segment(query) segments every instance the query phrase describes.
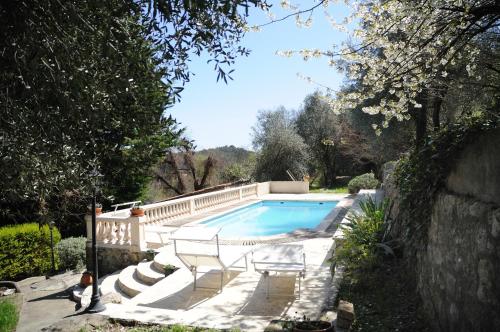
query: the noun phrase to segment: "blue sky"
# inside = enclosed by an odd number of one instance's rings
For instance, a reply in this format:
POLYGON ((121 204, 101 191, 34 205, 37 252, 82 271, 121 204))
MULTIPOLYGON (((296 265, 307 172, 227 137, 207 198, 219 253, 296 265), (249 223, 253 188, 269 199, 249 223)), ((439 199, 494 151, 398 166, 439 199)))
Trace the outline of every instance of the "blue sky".
MULTIPOLYGON (((207 64, 205 57, 192 57, 191 70, 196 74, 186 86, 182 94, 182 100, 168 111, 187 129, 186 133, 189 138, 194 140, 198 149, 227 145, 232 145, 251 149, 251 129, 255 123, 258 110, 272 110, 282 105, 289 109, 299 109, 305 97, 319 88, 298 77, 297 73, 311 77, 316 81, 336 90, 342 82, 342 76, 329 66, 327 58, 311 59, 306 62, 299 56, 286 58, 275 55, 277 50, 298 50, 306 48, 329 49, 332 44, 339 44, 347 37, 331 27, 324 14, 322 8, 318 8, 313 15, 313 26, 307 29, 298 28, 293 17, 285 21, 272 24, 262 28, 261 32, 248 32, 241 43, 252 51, 248 57, 239 57, 233 67, 233 81, 223 82, 216 82, 216 74, 211 64, 207 64)), ((252 11, 249 20, 251 24, 265 23, 269 20, 263 13, 252 11)), ((346 14, 346 9, 340 5, 330 5, 329 13, 340 19, 346 14)), ((276 3, 271 11, 279 18, 291 13, 282 10, 276 3)), ((312 1, 304 0, 298 3, 303 9, 311 5, 312 1)))

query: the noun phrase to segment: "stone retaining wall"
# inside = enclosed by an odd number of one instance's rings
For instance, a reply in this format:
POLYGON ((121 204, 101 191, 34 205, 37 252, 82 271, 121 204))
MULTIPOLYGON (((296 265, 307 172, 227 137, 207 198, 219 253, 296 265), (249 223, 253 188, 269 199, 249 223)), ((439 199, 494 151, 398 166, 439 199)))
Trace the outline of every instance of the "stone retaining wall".
MULTIPOLYGON (((98 247, 98 259, 99 275, 100 277, 117 271, 131 265, 137 264, 146 258, 146 251, 131 251, 127 248, 111 247, 98 247)), ((88 271, 93 269, 92 256, 92 250, 91 243, 87 243, 86 249, 87 267, 88 271)))
MULTIPOLYGON (((419 248, 414 266, 418 291, 421 296, 425 311, 436 331, 500 331, 500 149, 500 129, 481 136, 472 144, 465 148, 447 180, 447 185, 437 195, 433 203, 431 220, 427 233, 427 244, 425 248, 419 248)), ((384 185, 387 196, 395 203, 390 214, 397 221, 392 232, 396 236, 402 236, 410 223, 419 223, 406 212, 400 209, 397 189, 390 175, 384 185)))

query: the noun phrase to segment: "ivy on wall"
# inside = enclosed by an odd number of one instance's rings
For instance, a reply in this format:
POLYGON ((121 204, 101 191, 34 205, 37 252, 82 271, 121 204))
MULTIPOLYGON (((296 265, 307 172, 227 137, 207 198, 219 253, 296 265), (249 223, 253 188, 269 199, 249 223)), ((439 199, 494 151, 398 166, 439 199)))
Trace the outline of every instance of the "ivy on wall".
POLYGON ((479 112, 462 117, 455 123, 445 127, 428 139, 423 147, 402 158, 397 164, 394 175, 396 184, 398 188, 401 201, 400 210, 406 213, 405 221, 398 221, 403 223, 404 233, 400 235, 408 257, 414 257, 417 251, 425 247, 427 239, 427 230, 430 223, 433 203, 436 193, 443 187, 448 176, 461 152, 468 144, 472 142, 481 134, 499 127, 500 117, 498 110, 479 112))

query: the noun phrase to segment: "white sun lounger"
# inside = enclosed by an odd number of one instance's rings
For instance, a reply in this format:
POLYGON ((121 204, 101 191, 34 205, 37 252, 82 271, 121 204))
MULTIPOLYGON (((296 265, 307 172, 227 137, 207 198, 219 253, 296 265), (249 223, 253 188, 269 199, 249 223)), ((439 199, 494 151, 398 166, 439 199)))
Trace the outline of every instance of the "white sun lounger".
POLYGON ((295 274, 299 279, 299 292, 298 296, 300 299, 301 285, 301 278, 305 277, 306 268, 305 259, 305 255, 303 245, 297 244, 280 244, 276 245, 270 245, 262 247, 252 253, 252 263, 253 261, 255 271, 261 273, 267 280, 267 284, 266 297, 269 298, 269 275, 273 272, 277 275, 295 274))
MULTIPOLYGON (((199 269, 201 268, 216 269, 220 270, 220 289, 222 292, 224 271, 248 269, 246 255, 250 252, 252 247, 248 246, 220 245, 218 234, 221 228, 215 228, 194 226, 192 227, 182 227, 171 235, 170 239, 174 241, 174 246, 175 254, 188 269, 192 272, 194 278, 193 285, 195 291, 197 287, 196 278, 198 273, 205 273, 199 269), (244 259, 245 261, 245 266, 237 266, 236 264, 244 259)), ((199 288, 210 288, 208 287, 198 287, 199 288)), ((211 272, 205 271, 206 274, 211 272)))

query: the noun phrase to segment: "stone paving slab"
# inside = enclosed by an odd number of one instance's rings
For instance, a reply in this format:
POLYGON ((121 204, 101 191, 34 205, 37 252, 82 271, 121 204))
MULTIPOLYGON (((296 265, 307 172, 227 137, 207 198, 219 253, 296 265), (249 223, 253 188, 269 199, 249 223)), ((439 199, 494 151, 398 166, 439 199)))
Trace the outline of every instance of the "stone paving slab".
MULTIPOLYGON (((289 317, 306 315, 312 319, 318 318, 332 291, 337 291, 333 286, 329 260, 333 245, 332 237, 303 240, 296 243, 303 243, 306 256, 306 275, 302 283, 301 295, 298 299, 298 282, 295 276, 270 276, 270 297, 266 298, 267 283, 264 277, 253 270, 253 266, 249 264, 249 271, 225 273, 223 292, 217 289, 205 290, 199 289, 193 290, 191 273, 186 269, 180 269, 171 276, 164 279, 133 299, 127 305, 108 305, 108 309, 101 314, 120 319, 132 319, 142 322, 165 324, 176 323, 206 327, 223 328, 238 327, 243 331, 262 331, 272 319, 281 319, 289 317)), ((219 281, 219 274, 203 274, 198 279, 198 285, 217 288, 219 281)))
POLYGON ((18 283, 24 296, 24 303, 20 313, 20 316, 16 331, 19 332, 28 332, 39 331, 43 328, 50 325, 68 315, 75 314, 75 303, 70 301, 69 294, 69 289, 80 281, 81 273, 76 273, 68 272, 63 274, 54 276, 47 279, 43 276, 26 279, 18 283))

